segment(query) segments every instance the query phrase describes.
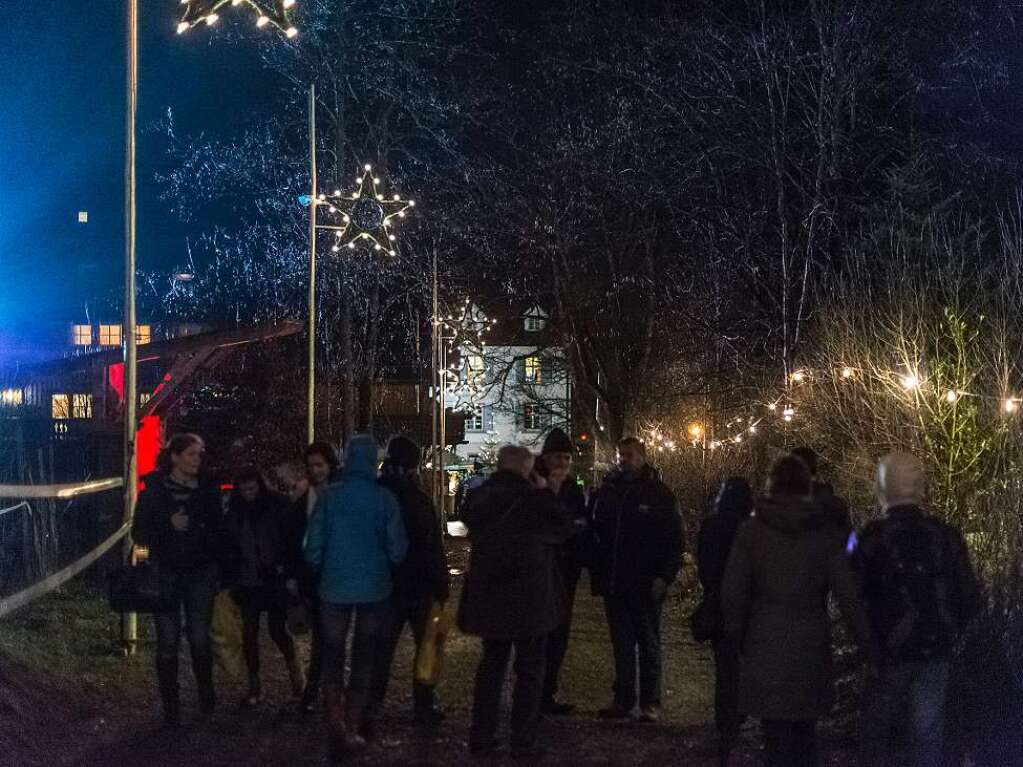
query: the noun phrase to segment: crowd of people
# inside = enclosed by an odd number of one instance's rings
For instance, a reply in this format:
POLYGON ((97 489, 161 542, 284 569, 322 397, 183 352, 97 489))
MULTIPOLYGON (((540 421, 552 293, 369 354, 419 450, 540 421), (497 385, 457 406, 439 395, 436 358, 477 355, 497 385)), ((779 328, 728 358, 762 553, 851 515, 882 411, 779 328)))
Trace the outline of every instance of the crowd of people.
MULTIPOLYGON (((864 753, 870 764, 939 765, 951 652, 960 633, 981 608, 981 592, 960 533, 925 512, 925 477, 921 462, 904 453, 887 456, 877 468, 877 496, 884 516, 854 532, 847 504, 819 479, 816 454, 803 448, 776 459, 761 495, 742 477, 727 478, 701 527, 697 555, 703 600, 693 617, 693 634, 712 643, 716 671, 715 708, 720 764, 727 765, 745 717, 760 719, 767 765, 817 765, 816 725, 834 706, 830 598, 837 603, 869 671, 863 720, 864 753)), ((242 706, 261 703, 259 632, 264 612, 271 638, 283 657, 299 707, 304 713, 323 707, 331 759, 366 746, 386 696, 396 647, 407 625, 420 649, 431 608, 449 600, 449 577, 439 515, 419 482, 421 450, 406 437, 391 438, 382 461, 373 438, 355 435, 346 446, 343 462, 329 443, 313 443, 305 452, 306 482, 289 497, 272 491, 254 466, 237 473, 225 508, 219 487, 204 478, 202 438, 187 434, 171 438, 139 498, 133 534, 137 550, 155 564, 174 607, 155 615, 157 675, 166 725, 179 728, 178 658, 182 627, 189 643, 202 717, 210 716, 216 704, 210 631, 215 596, 226 586, 242 611, 244 658, 250 681, 242 706), (287 605, 302 603, 311 619, 310 663, 303 669, 288 629, 287 605)), ((510 725, 511 755, 534 760, 543 753, 539 731, 543 716, 570 716, 575 708, 559 696, 559 677, 569 644, 574 597, 584 569, 605 606, 615 683, 600 718, 659 722, 662 702, 662 612, 683 561, 683 526, 678 501, 650 463, 641 440, 626 437, 617 447, 617 465, 597 488, 585 494, 573 471, 574 448, 568 436, 556 428, 547 436, 539 457, 521 445, 501 447, 493 475, 474 477, 458 506, 471 541, 470 562, 457 612, 459 630, 482 639, 482 655, 475 677, 469 747, 474 756, 497 752, 502 692, 510 661, 515 675, 510 725)), ((414 723, 433 728, 444 720, 430 684, 412 680, 414 723)))

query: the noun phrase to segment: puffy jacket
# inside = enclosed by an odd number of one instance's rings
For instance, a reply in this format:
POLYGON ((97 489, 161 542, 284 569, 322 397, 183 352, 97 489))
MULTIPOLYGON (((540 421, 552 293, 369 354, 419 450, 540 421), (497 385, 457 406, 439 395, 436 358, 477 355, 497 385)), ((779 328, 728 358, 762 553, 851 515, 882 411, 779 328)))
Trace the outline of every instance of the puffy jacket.
POLYGON ((449 577, 439 518, 430 497, 419 487, 416 474, 385 474, 380 478, 380 484, 392 492, 397 499, 409 542, 407 556, 394 573, 395 594, 412 599, 429 596, 444 603, 449 597, 449 577))
POLYGON ((755 516, 741 525, 730 553, 722 589, 725 634, 741 651, 740 706, 743 712, 762 719, 809 720, 827 715, 834 701, 831 634, 826 595, 833 592, 860 648, 868 649, 871 645, 867 620, 845 552, 825 509, 808 499, 776 496, 757 499, 755 516))
POLYGON ((340 483, 328 487, 319 497, 307 527, 304 555, 309 566, 319 573, 319 595, 322 600, 338 604, 362 604, 380 601, 390 596, 393 588, 391 569, 404 559, 409 544, 397 501, 393 494, 377 483, 377 445, 371 437, 360 435, 350 440, 345 453, 345 464, 340 483))
POLYGON ((654 469, 647 465, 637 476, 617 470, 607 477, 594 497, 591 507, 592 525, 597 544, 597 561, 592 573, 594 592, 605 595, 625 595, 643 599, 648 598, 655 578, 660 578, 670 584, 676 577, 680 568, 683 549, 681 518, 676 500, 670 489, 659 480, 654 469))
POLYGON ((144 477, 144 488, 138 499, 132 533, 135 544, 149 546, 152 561, 160 566, 174 571, 185 572, 217 564, 229 564, 233 559, 233 546, 227 533, 219 490, 215 483, 202 481, 183 504, 176 502, 172 486, 168 486, 168 478, 163 473, 155 472, 144 477), (190 517, 187 531, 178 531, 173 528, 171 517, 179 511, 183 511, 190 517))

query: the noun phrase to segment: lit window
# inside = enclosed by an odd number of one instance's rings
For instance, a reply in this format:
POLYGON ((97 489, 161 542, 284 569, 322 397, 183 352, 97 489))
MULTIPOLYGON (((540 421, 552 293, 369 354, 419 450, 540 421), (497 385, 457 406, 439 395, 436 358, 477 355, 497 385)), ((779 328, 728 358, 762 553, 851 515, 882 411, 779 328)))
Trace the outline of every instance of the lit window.
POLYGON ((14 407, 21 406, 24 400, 22 389, 5 389, 0 394, 0 405, 7 407, 14 407))
POLYGON ((486 365, 482 355, 473 354, 467 356, 466 365, 466 379, 469 384, 477 384, 481 382, 485 374, 486 365))
POLYGON ((143 345, 151 343, 151 325, 138 325, 136 335, 138 345, 143 345))
POLYGON ((483 431, 483 417, 482 408, 477 408, 466 413, 465 426, 466 431, 475 432, 483 431))
POLYGON ((541 428, 541 415, 535 407, 531 405, 524 406, 523 420, 524 430, 529 431, 539 431, 541 428))
POLYGON ((527 316, 525 319, 525 330, 529 332, 537 332, 543 330, 545 327, 546 321, 543 317, 535 316, 527 316))
POLYGON ((121 325, 100 325, 99 338, 99 342, 101 346, 114 346, 118 347, 122 345, 121 332, 121 325))
POLYGON ((92 345, 92 329, 91 325, 73 325, 73 342, 75 346, 88 346, 92 345))
POLYGON ((51 406, 52 418, 56 420, 62 420, 70 418, 70 397, 66 394, 53 394, 51 400, 51 406))
POLYGON ((540 384, 543 379, 542 371, 543 367, 541 358, 537 356, 531 356, 524 359, 524 380, 528 383, 540 384))
POLYGON ((75 419, 92 419, 92 408, 93 398, 91 394, 74 394, 72 397, 72 411, 71 416, 75 419))

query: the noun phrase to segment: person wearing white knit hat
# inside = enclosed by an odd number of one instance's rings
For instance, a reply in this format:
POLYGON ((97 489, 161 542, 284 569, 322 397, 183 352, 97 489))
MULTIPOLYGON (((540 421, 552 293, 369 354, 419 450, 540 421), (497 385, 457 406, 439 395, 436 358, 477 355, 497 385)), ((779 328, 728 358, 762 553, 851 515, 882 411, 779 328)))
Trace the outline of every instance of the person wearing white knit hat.
POLYGON ((893 453, 880 460, 876 476, 876 494, 885 516, 865 527, 854 556, 877 650, 878 666, 868 689, 863 722, 863 762, 868 765, 904 764, 910 767, 937 767, 942 763, 944 720, 952 650, 959 635, 982 607, 982 596, 963 537, 955 528, 925 513, 926 475, 922 461, 907 453, 893 453), (901 736, 908 735, 908 753, 900 755, 901 736))

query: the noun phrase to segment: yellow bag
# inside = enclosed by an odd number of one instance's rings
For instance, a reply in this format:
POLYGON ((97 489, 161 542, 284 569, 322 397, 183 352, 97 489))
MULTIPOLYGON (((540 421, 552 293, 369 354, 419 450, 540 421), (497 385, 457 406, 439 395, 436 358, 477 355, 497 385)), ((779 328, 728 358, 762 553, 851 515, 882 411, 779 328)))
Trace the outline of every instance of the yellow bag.
POLYGON ((440 678, 443 666, 444 654, 444 647, 451 622, 450 616, 447 611, 444 603, 433 602, 430 608, 422 641, 417 651, 415 667, 415 681, 428 686, 435 686, 440 678))
POLYGON ((242 622, 241 610, 228 589, 219 592, 214 600, 210 634, 215 659, 218 665, 230 676, 236 678, 241 677, 244 671, 242 622))

